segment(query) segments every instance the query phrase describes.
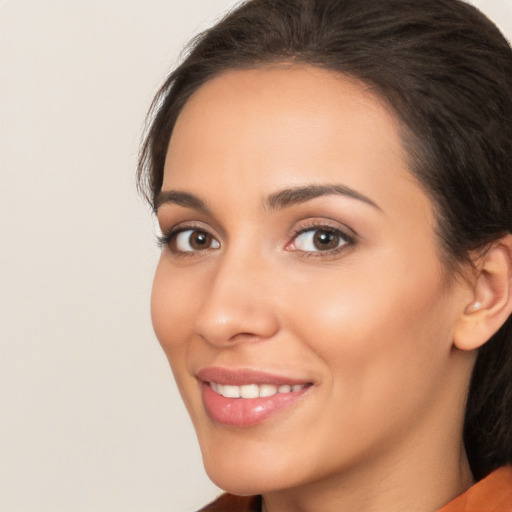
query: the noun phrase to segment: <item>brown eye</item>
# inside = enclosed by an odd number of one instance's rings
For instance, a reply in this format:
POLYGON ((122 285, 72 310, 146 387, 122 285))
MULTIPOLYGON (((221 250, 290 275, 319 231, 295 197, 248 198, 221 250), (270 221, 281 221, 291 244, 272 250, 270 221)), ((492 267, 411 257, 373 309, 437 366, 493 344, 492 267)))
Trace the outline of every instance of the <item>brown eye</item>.
POLYGON ((338 234, 330 231, 324 231, 318 230, 315 234, 313 238, 313 244, 317 250, 328 250, 337 248, 339 246, 340 238, 338 234))
POLYGON ((220 247, 220 243, 207 232, 194 229, 188 229, 180 232, 173 238, 172 248, 177 252, 190 252, 201 251, 209 249, 216 249, 220 247))
POLYGON ((327 229, 315 228, 313 229, 309 229, 297 235, 293 243, 294 249, 304 252, 323 252, 336 250, 350 243, 351 239, 342 232, 334 229, 327 229))

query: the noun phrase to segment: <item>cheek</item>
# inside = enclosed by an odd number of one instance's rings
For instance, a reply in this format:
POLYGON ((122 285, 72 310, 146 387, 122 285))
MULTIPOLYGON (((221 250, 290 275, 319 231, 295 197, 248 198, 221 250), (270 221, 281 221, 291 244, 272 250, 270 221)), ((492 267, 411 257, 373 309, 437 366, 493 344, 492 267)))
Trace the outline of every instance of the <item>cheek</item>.
POLYGON ((191 334, 196 314, 197 298, 192 276, 188 276, 185 282, 182 273, 165 263, 165 254, 163 254, 156 269, 151 296, 151 314, 153 326, 156 336, 168 360, 178 388, 189 414, 193 417, 193 411, 199 407, 193 400, 196 383, 190 376, 187 370, 187 363, 191 346, 191 334))
POLYGON ((437 260, 433 258, 430 265, 405 273, 392 270, 404 268, 404 264, 392 260, 382 265, 351 264, 334 275, 319 275, 304 289, 297 287, 287 301, 291 308, 289 315, 294 315, 296 333, 329 369, 333 379, 345 386, 348 379, 354 385, 379 391, 383 385, 398 386, 414 382, 415 386, 424 377, 427 382, 435 372, 442 370, 442 359, 448 357, 450 352, 453 316, 445 299, 446 293, 437 265, 437 260))
POLYGON ((189 280, 185 282, 181 279, 179 270, 173 269, 166 263, 165 254, 162 254, 154 278, 151 299, 151 317, 155 333, 172 366, 175 362, 175 358, 183 354, 190 336, 190 327, 194 321, 197 299, 193 292, 195 285, 189 281, 193 276, 188 276, 189 280))
POLYGON ((337 279, 318 279, 311 283, 307 291, 297 288, 289 300, 297 309, 300 296, 300 314, 293 315, 295 338, 308 345, 312 360, 320 361, 323 367, 321 392, 327 404, 317 417, 330 418, 321 426, 311 426, 312 431, 321 429, 321 438, 330 439, 333 452, 349 454, 368 449, 377 450, 387 440, 400 438, 431 409, 430 404, 439 397, 446 379, 450 349, 451 319, 442 300, 443 292, 442 283, 431 274, 408 275, 409 279, 388 274, 379 281, 377 273, 364 277, 359 273, 348 273, 337 279), (337 436, 336 432, 344 432, 347 436, 337 436), (352 439, 350 447, 346 443, 347 438, 352 439))

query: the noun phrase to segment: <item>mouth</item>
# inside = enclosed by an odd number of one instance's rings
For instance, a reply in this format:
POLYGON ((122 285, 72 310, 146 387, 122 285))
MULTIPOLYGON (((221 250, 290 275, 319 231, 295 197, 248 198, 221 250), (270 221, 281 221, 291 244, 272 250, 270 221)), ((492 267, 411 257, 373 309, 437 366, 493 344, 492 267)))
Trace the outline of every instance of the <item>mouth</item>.
POLYGON ((221 368, 207 368, 197 372, 201 384, 203 403, 207 414, 213 422, 226 426, 246 428, 260 424, 280 412, 299 402, 313 386, 312 382, 301 381, 251 370, 229 370, 221 368))

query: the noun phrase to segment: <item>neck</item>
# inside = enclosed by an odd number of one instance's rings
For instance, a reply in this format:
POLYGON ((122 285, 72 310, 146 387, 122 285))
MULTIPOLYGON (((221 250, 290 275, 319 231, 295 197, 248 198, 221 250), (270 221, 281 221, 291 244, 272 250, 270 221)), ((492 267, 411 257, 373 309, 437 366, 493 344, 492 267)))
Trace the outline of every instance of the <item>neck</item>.
POLYGON ((419 465, 412 471, 409 466, 398 461, 390 461, 388 465, 379 465, 379 471, 375 472, 368 468, 344 473, 327 481, 316 482, 300 488, 263 495, 263 512, 312 512, 320 510, 324 512, 347 512, 356 510, 360 512, 434 512, 453 499, 464 492, 474 483, 465 454, 460 454, 450 462, 445 462, 437 466, 432 464, 419 465))

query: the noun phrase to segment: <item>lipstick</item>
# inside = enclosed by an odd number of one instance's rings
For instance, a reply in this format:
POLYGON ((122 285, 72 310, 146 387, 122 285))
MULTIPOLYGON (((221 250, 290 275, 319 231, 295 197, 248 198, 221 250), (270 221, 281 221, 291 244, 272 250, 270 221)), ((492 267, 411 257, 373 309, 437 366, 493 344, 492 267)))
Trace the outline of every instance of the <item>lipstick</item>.
POLYGON ((201 382, 203 402, 208 415, 214 422, 228 426, 247 428, 261 423, 271 416, 285 409, 300 400, 311 387, 311 383, 291 378, 246 369, 236 370, 231 370, 215 367, 199 370, 198 377, 201 382))

